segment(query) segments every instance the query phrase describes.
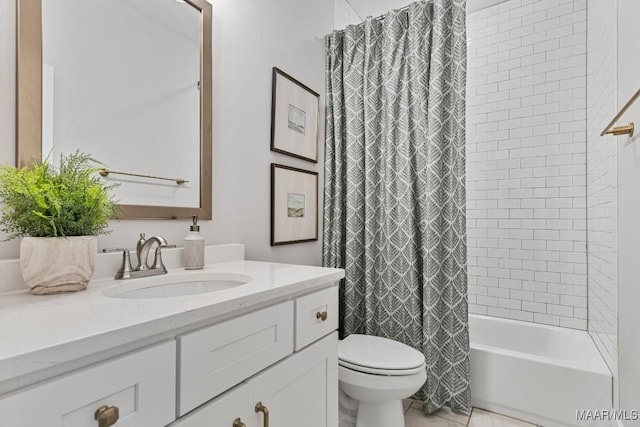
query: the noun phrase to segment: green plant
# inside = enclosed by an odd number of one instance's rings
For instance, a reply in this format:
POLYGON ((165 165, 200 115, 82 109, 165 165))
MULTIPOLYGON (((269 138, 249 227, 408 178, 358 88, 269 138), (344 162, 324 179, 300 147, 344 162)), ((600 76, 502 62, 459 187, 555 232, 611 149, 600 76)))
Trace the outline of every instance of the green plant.
POLYGON ((98 162, 86 154, 77 151, 69 156, 61 155, 59 168, 55 168, 46 162, 40 163, 35 162, 29 167, 18 168, 9 166, 0 166, 0 200, 3 204, 1 208, 0 229, 9 235, 8 239, 25 236, 40 237, 57 237, 95 235, 108 233, 108 220, 119 213, 119 208, 110 193, 114 185, 105 185, 96 174, 98 162))

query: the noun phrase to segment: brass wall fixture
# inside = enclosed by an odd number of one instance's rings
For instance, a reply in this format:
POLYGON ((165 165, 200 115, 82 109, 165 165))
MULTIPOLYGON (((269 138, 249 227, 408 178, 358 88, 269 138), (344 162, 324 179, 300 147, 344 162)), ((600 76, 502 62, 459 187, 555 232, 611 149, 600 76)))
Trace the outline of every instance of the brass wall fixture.
POLYGON ((109 427, 115 425, 119 418, 119 407, 103 405, 97 409, 94 416, 98 423, 98 427, 109 427))
POLYGON ((328 316, 327 310, 322 312, 317 312, 316 315, 316 319, 318 319, 324 322, 325 321, 327 320, 328 316))
POLYGON ((263 423, 263 427, 269 427, 269 411, 267 407, 262 404, 262 402, 258 402, 255 406, 255 411, 256 413, 261 412, 263 413, 264 422, 263 423))
POLYGON ((617 126, 612 128, 604 133, 605 134, 610 134, 615 136, 624 135, 629 135, 629 137, 632 137, 634 133, 634 124, 635 123, 631 122, 629 124, 622 126, 617 126))
POLYGON ((175 182, 177 185, 181 185, 190 182, 182 178, 169 178, 150 175, 130 173, 126 172, 116 171, 110 170, 106 168, 100 168, 98 171, 101 176, 106 177, 111 174, 115 174, 129 176, 146 178, 151 179, 171 181, 175 182))
POLYGON ((629 137, 633 136, 634 132, 634 123, 632 122, 624 126, 620 126, 614 127, 613 126, 622 116, 628 109, 640 96, 640 89, 633 95, 605 128, 599 136, 603 136, 606 134, 611 134, 615 136, 622 135, 629 135, 629 137))

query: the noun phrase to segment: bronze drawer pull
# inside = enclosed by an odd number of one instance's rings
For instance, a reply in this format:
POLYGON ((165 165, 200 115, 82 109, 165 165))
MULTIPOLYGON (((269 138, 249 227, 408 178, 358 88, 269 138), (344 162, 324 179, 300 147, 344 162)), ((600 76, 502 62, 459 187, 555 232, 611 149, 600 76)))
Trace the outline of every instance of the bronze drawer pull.
POLYGON ((316 315, 316 319, 319 319, 324 322, 325 321, 327 320, 328 316, 327 310, 322 312, 317 312, 316 315))
POLYGON ((269 427, 269 411, 267 407, 262 404, 262 402, 258 402, 255 406, 255 411, 256 413, 261 412, 263 413, 264 420, 263 427, 269 427))
POLYGON ((240 418, 236 418, 233 423, 233 426, 231 427, 246 427, 246 424, 243 422, 242 422, 240 418))

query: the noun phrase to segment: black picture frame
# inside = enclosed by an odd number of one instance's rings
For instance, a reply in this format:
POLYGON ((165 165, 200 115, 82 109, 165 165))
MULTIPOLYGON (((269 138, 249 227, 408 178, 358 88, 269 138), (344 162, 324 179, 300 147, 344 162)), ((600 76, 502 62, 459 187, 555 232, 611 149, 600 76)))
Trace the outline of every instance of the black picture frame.
POLYGON ((319 201, 318 194, 319 183, 318 173, 281 164, 271 163, 271 246, 275 246, 314 241, 318 240, 319 221, 318 216, 318 205, 319 201))
POLYGON ((271 151, 287 155, 315 163, 318 163, 318 140, 320 117, 320 95, 304 84, 277 67, 273 67, 272 72, 271 137, 271 151))

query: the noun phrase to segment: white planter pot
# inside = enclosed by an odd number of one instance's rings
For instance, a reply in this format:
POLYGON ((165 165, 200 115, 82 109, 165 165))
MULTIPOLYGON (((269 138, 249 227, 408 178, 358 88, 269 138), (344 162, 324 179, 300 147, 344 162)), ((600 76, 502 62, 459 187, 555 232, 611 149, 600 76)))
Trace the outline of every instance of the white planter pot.
POLYGON ((76 236, 78 237, 42 238, 26 237, 22 239, 20 247, 20 262, 23 279, 33 294, 39 295, 78 291, 86 289, 94 273, 95 267, 95 259, 97 251, 97 238, 93 236, 76 236))

